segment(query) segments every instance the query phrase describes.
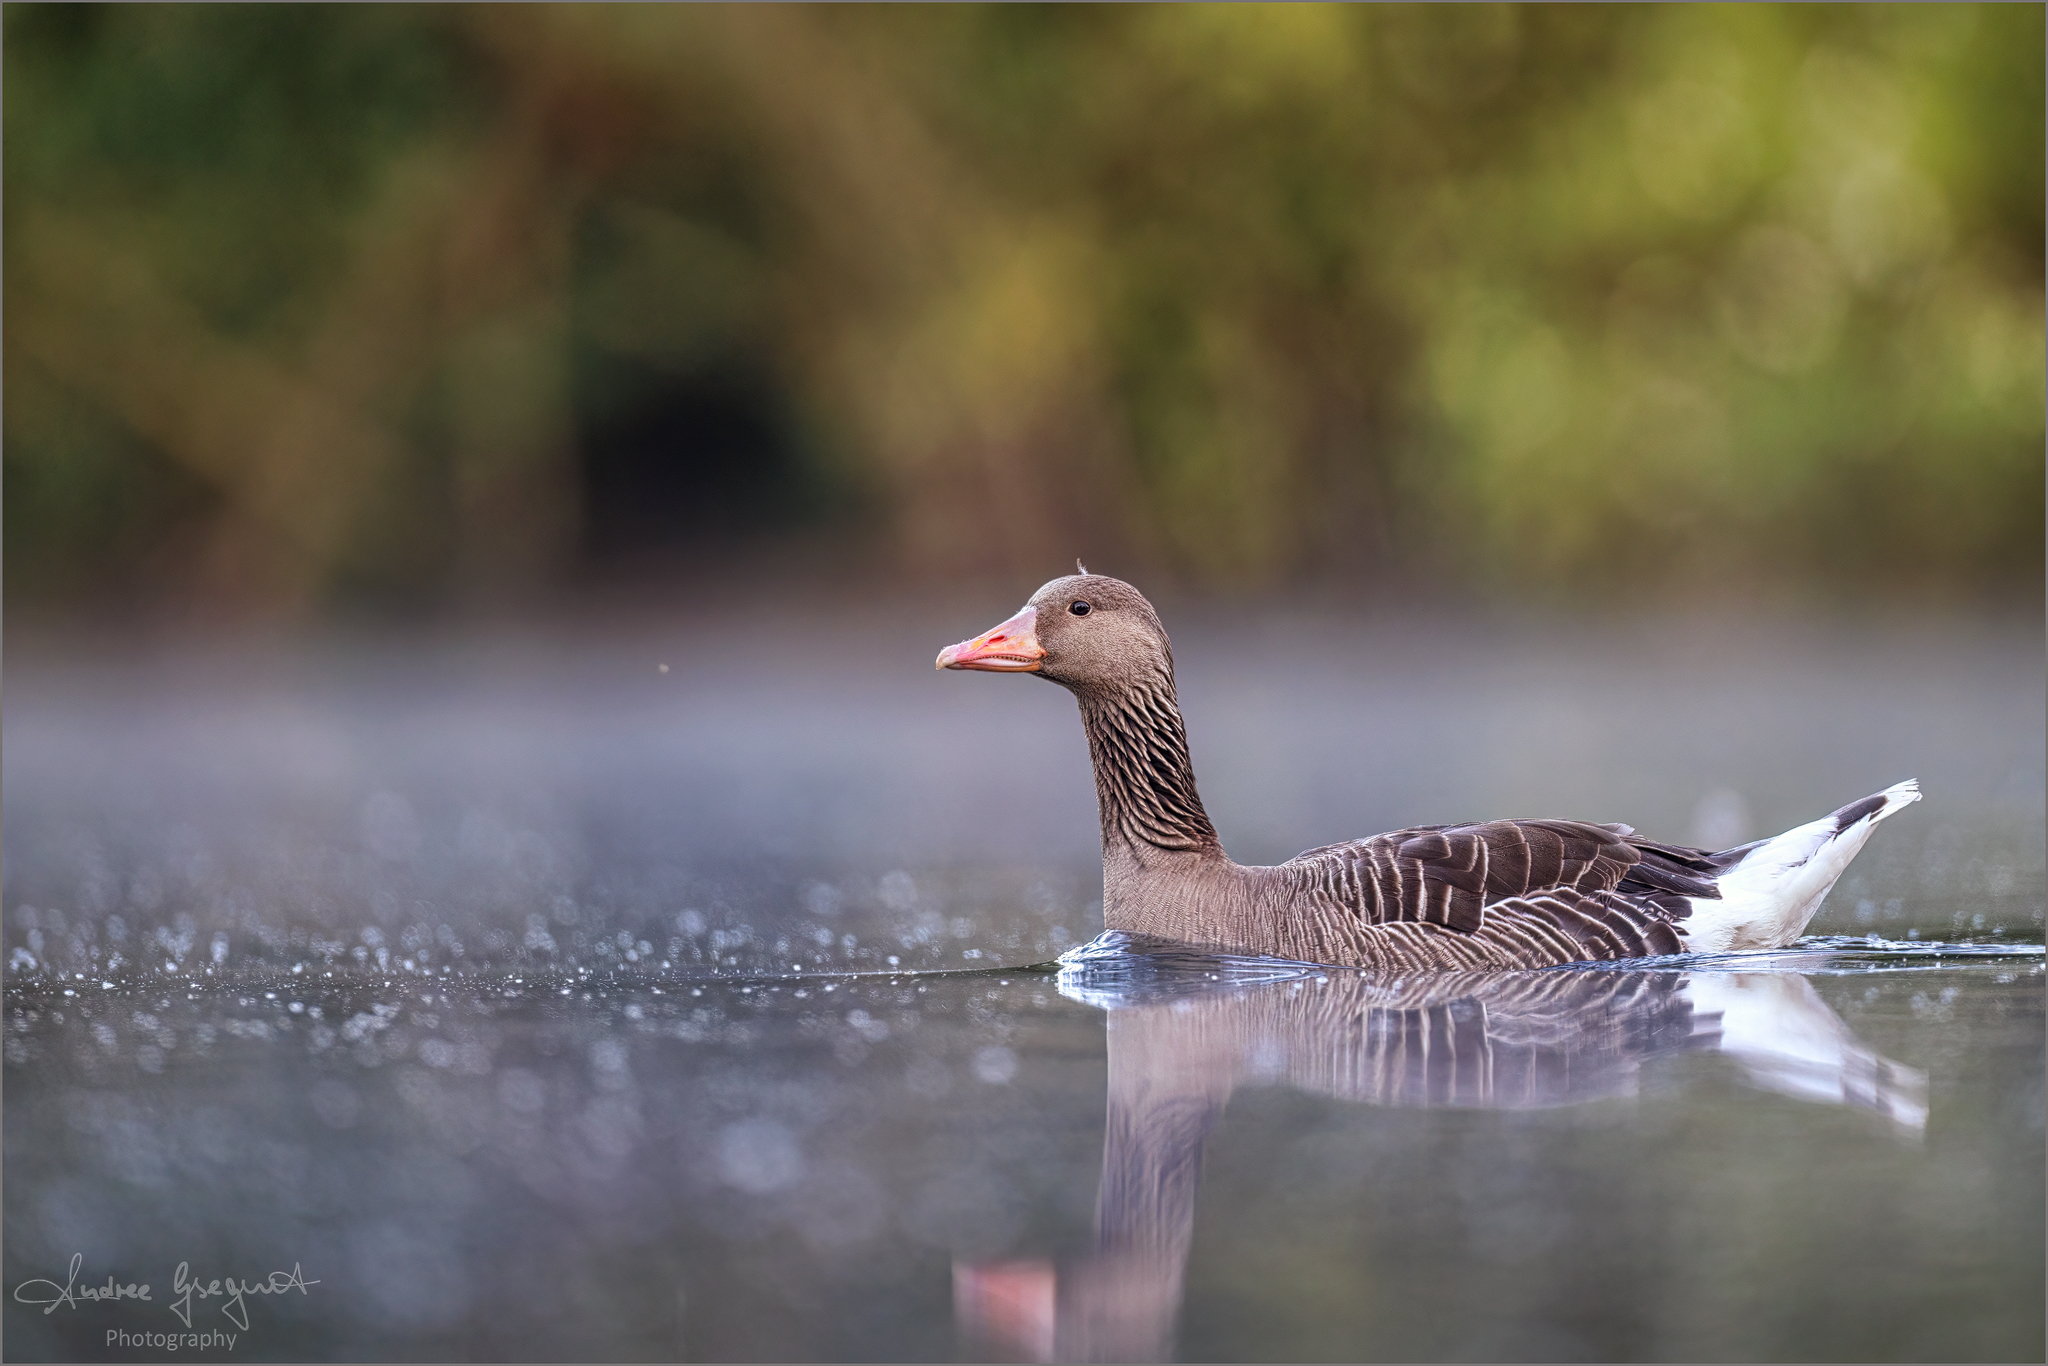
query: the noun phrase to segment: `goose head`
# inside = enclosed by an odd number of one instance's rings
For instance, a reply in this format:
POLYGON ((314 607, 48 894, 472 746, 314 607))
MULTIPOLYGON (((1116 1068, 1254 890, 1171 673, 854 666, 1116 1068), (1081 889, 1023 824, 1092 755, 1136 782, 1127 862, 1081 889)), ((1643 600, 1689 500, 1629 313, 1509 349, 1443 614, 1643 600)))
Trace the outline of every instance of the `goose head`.
POLYGON ((947 647, 937 656, 937 668, 1032 673, 1082 694, 1113 693, 1140 686, 1147 680, 1173 674, 1170 643, 1153 607, 1137 589, 1120 580, 1103 575, 1079 574, 1054 579, 1037 590, 1019 612, 978 636, 947 647))

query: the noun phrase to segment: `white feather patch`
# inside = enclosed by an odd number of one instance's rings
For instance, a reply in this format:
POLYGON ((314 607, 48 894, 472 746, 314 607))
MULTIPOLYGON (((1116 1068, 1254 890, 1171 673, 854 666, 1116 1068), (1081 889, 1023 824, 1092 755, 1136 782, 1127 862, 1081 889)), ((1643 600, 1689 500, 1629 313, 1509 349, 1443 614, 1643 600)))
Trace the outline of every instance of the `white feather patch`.
POLYGON ((1691 898, 1692 914, 1683 925, 1690 952, 1723 952, 1782 947, 1800 936, 1817 913, 1828 892, 1867 840, 1876 823, 1920 798, 1917 780, 1907 780, 1882 791, 1885 804, 1838 832, 1833 814, 1763 841, 1717 881, 1720 899, 1691 898))

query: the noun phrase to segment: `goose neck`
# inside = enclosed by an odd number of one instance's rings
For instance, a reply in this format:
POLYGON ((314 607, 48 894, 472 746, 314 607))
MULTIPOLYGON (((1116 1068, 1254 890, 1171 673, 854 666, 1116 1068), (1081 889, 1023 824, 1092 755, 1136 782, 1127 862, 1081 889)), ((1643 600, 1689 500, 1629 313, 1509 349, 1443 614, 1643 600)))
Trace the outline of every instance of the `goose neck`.
POLYGON ((1127 849, 1145 863, 1152 852, 1222 856, 1220 843, 1198 796, 1183 721, 1170 673, 1161 673, 1113 690, 1079 693, 1096 781, 1105 856, 1127 849))

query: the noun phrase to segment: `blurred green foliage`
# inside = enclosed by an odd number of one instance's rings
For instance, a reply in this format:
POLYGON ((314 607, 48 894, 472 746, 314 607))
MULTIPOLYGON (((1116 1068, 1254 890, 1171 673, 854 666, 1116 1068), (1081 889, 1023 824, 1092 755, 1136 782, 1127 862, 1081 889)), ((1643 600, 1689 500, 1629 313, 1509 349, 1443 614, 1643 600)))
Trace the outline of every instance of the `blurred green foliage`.
POLYGON ((302 612, 365 594, 392 602, 512 597, 567 580, 614 544, 684 543, 732 527, 830 529, 914 572, 1050 574, 1073 557, 1224 587, 1323 579, 1469 590, 1748 591, 1779 583, 1882 592, 2038 592, 2043 546, 2043 12, 2041 6, 87 6, 12 4, 5 8, 6 578, 14 602, 145 596, 302 612))

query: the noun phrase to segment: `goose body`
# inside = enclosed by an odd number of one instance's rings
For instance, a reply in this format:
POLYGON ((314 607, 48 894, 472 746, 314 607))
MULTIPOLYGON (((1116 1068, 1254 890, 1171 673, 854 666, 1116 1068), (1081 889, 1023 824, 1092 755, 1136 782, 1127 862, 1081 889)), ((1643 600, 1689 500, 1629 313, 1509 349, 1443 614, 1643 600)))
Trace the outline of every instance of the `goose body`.
POLYGON ((1512 968, 1783 946, 1799 936, 1877 823, 1920 797, 1910 779, 1773 838, 1717 853, 1638 838, 1630 826, 1546 819, 1421 826, 1314 849, 1276 867, 1245 866, 1228 859, 1197 795, 1166 633, 1144 595, 1118 579, 1084 573, 1049 581, 1013 618, 939 653, 938 668, 1031 673, 1069 688, 1078 699, 1093 761, 1102 831, 1105 929, 1301 961, 1399 970, 1512 968))

